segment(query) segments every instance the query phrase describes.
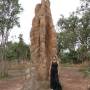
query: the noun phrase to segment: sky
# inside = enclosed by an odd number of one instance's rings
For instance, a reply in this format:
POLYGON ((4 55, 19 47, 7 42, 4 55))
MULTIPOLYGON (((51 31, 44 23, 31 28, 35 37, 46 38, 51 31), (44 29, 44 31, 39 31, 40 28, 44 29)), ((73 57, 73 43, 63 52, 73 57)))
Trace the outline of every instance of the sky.
MULTIPOLYGON (((32 20, 34 16, 34 13, 35 5, 41 2, 41 0, 19 0, 19 2, 24 10, 23 11, 19 16, 20 17, 19 21, 21 26, 20 28, 16 27, 14 27, 11 31, 10 35, 9 40, 12 40, 14 42, 18 41, 19 34, 23 34, 23 38, 25 42, 25 43, 30 44, 30 32, 32 25, 32 20)), ((50 0, 51 4, 51 11, 53 19, 53 22, 55 26, 56 26, 58 19, 59 21, 60 15, 65 15, 63 16, 68 17, 73 10, 74 12, 79 5, 80 7, 80 0, 50 0)))

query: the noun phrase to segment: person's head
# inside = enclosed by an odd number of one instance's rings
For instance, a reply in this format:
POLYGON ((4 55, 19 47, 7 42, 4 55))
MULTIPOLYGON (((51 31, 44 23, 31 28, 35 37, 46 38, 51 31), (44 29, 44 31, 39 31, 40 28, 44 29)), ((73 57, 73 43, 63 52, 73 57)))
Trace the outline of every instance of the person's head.
POLYGON ((55 62, 57 62, 57 57, 55 55, 52 59, 53 64, 55 62))

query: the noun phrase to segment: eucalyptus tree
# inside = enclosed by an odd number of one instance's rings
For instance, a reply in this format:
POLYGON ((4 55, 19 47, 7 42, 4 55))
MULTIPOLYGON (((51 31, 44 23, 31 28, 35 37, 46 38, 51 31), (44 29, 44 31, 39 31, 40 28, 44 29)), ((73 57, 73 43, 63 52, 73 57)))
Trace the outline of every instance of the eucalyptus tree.
POLYGON ((11 30, 14 26, 16 26, 20 27, 18 14, 22 11, 21 5, 19 4, 19 0, 0 0, 0 37, 1 41, 0 41, 2 52, 2 59, 1 57, 2 61, 5 60, 5 55, 6 57, 4 50, 5 52, 7 41, 8 43, 8 37, 11 30))
POLYGON ((83 62, 85 60, 87 56, 87 52, 90 51, 90 45, 89 40, 90 42, 89 38, 90 40, 90 0, 81 0, 81 5, 76 11, 72 12, 72 14, 68 17, 67 18, 63 16, 58 20, 58 26, 60 29, 60 33, 58 35, 58 47, 60 52, 61 48, 64 49, 70 49, 68 50, 72 52, 73 49, 75 51, 76 47, 78 50, 77 49, 78 56, 77 54, 78 59, 82 59, 83 62))

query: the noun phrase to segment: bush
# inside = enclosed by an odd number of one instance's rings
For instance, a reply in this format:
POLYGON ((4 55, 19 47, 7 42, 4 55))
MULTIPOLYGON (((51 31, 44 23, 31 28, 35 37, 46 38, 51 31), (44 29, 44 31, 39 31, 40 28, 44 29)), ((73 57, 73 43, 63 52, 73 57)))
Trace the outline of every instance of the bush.
POLYGON ((79 64, 78 55, 76 51, 70 51, 72 52, 62 54, 61 57, 61 63, 72 63, 77 64, 78 62, 79 64))

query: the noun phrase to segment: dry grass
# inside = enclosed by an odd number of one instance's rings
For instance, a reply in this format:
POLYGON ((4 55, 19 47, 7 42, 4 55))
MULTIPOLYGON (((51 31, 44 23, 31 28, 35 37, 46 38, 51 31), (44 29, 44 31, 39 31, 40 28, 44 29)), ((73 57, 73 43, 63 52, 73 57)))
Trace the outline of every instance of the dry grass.
MULTIPOLYGON (((59 78, 60 76, 60 81, 62 85, 63 89, 64 90, 88 90, 88 86, 90 86, 90 78, 86 77, 88 78, 84 77, 84 74, 79 71, 81 69, 87 65, 72 65, 65 67, 62 65, 60 65, 60 69, 59 70, 60 75, 59 78)), ((0 90, 20 90, 20 89, 23 85, 24 84, 24 80, 20 78, 18 79, 8 80, 4 80, 2 81, 1 79, 0 84, 0 90)), ((10 67, 12 67, 12 69, 17 69, 28 68, 26 67, 30 68, 31 67, 27 64, 19 64, 21 65, 17 64, 19 65, 14 64, 10 67)), ((42 84, 39 86, 43 86, 38 90, 50 90, 48 89, 49 87, 49 82, 45 81, 39 83, 42 84)))

